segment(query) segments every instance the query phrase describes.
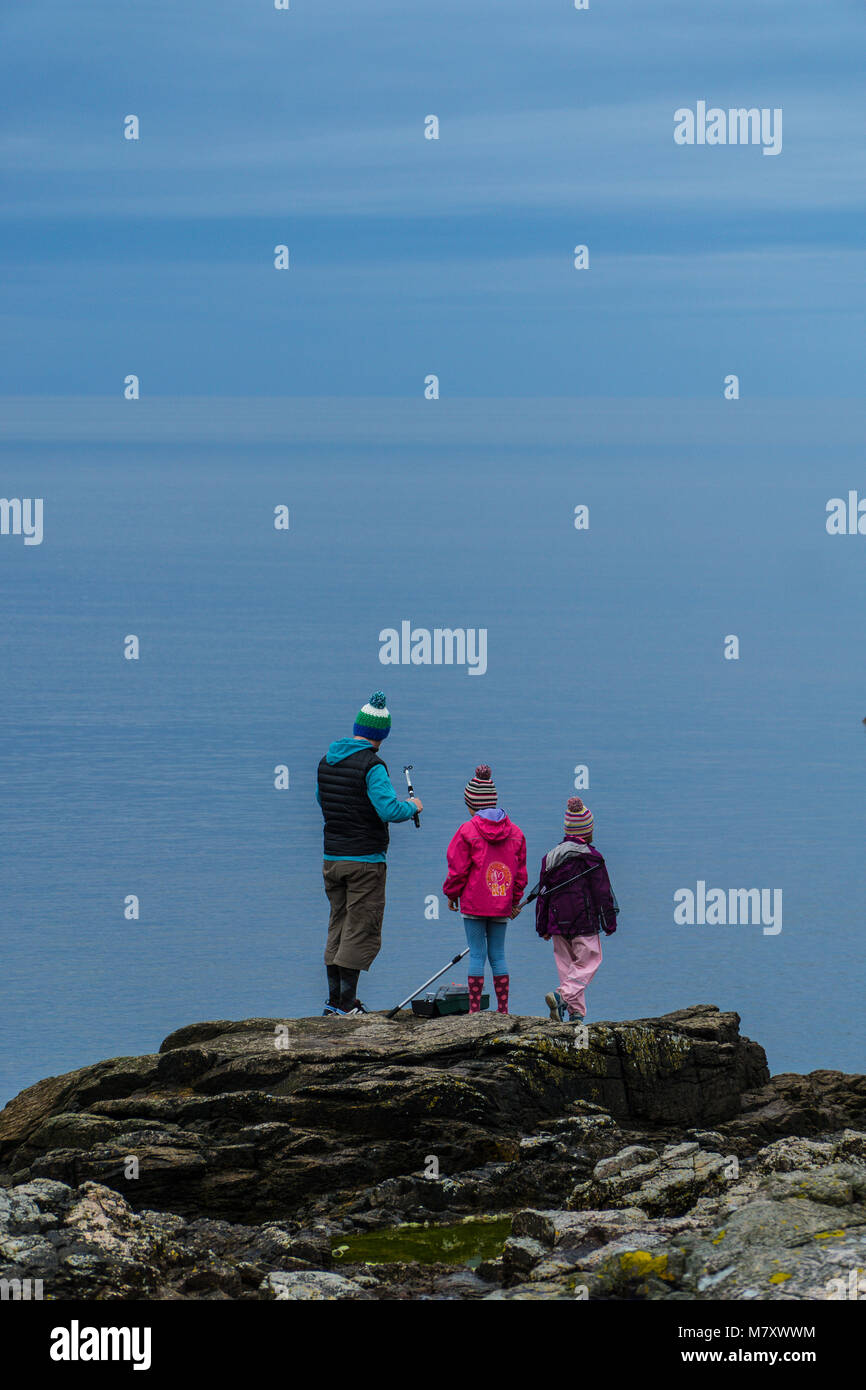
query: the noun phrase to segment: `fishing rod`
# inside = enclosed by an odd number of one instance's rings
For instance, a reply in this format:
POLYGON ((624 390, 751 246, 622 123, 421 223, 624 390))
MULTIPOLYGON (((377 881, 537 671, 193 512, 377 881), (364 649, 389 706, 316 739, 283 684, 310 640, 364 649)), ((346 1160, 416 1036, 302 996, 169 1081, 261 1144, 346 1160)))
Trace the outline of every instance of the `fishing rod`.
POLYGON ((418 994, 420 993, 436 980, 452 966, 460 962, 469 952, 468 946, 450 960, 438 971, 390 1011, 386 1016, 389 1021, 418 994))
MULTIPOLYGON (((406 780, 410 799, 415 797, 415 793, 414 788, 409 774, 413 769, 413 764, 404 765, 403 770, 406 780)), ((420 828, 420 819, 417 810, 413 817, 416 828, 420 828)))

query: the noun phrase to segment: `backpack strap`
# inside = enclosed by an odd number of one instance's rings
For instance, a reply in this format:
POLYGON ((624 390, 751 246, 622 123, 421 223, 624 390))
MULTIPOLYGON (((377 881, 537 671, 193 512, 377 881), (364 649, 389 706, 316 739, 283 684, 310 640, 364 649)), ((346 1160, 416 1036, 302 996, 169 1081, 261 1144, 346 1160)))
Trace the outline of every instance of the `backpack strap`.
POLYGON ((599 866, 598 862, 592 864, 589 868, 576 875, 560 883, 539 889, 541 896, 548 896, 560 890, 580 878, 590 873, 599 866))
POLYGON ((603 860, 599 860, 594 863, 587 869, 576 875, 560 883, 542 888, 540 880, 539 881, 525 900, 526 905, 539 896, 547 896, 558 891, 581 877, 585 876, 599 867, 603 860))

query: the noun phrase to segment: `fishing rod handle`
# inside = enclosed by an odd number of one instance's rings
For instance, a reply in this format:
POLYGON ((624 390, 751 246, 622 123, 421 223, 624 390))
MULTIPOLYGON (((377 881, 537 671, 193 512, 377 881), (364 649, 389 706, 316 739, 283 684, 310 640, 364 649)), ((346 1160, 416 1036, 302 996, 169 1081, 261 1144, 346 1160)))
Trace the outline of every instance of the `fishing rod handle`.
MULTIPOLYGON (((409 775, 412 765, 406 765, 403 770, 406 779, 409 797, 413 798, 415 793, 412 781, 409 775)), ((412 818, 416 828, 420 828, 420 820, 419 815, 416 811, 412 818)))

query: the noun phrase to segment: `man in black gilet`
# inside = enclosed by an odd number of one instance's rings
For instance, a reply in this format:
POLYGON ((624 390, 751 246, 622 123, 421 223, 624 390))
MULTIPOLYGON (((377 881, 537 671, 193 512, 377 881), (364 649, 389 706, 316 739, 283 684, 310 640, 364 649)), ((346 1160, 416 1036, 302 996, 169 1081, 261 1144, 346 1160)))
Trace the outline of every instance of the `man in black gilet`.
POLYGON ((390 733, 391 721, 384 693, 378 690, 356 716, 352 737, 333 741, 318 766, 317 797, 324 816, 324 883, 331 910, 325 956, 329 995, 324 1014, 342 1014, 364 1011, 356 996, 359 971, 369 969, 380 949, 386 885, 386 856, 389 840, 388 823, 409 820, 423 808, 419 799, 399 801, 391 783, 386 765, 378 755, 380 744, 390 733))

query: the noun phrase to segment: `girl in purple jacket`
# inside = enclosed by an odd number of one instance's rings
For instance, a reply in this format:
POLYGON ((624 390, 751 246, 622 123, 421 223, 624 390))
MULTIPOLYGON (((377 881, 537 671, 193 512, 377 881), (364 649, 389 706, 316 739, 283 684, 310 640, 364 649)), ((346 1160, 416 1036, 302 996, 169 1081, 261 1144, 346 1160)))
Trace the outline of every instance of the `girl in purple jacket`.
POLYGON ((552 941, 561 986, 545 996, 551 1018, 578 1024, 585 1023, 585 992, 602 961, 600 933, 613 934, 619 909, 612 889, 603 857, 592 845, 594 823, 592 814, 579 797, 571 797, 568 802, 564 822, 564 839, 543 857, 536 899, 536 930, 543 939, 552 941))

